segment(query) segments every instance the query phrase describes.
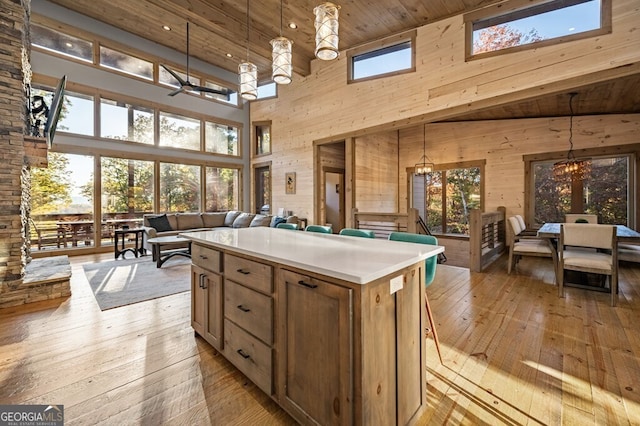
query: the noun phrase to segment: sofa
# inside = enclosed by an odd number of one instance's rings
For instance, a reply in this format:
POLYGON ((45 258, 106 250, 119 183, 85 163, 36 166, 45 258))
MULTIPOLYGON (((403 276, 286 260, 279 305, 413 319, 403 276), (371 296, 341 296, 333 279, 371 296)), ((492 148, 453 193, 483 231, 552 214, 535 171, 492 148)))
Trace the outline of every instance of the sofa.
MULTIPOLYGON (((151 238, 166 236, 174 236, 184 232, 213 230, 221 229, 255 227, 259 226, 274 227, 283 222, 292 223, 298 223, 298 219, 295 215, 283 217, 261 214, 254 214, 235 210, 224 212, 181 213, 143 214, 144 248, 151 251, 151 246, 147 241, 151 238)), ((188 243, 186 242, 169 248, 181 248, 186 247, 188 243)))

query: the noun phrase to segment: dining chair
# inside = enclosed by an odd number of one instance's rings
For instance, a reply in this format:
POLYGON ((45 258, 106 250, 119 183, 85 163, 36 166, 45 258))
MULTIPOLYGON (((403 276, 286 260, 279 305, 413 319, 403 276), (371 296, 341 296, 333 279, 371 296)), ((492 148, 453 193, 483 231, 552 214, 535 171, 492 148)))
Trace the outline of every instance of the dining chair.
POLYGON ((616 306, 618 287, 618 259, 617 234, 615 225, 566 223, 561 225, 561 229, 558 247, 558 276, 559 297, 564 297, 564 270, 570 270, 605 275, 609 277, 609 286, 611 294, 611 306, 616 306), (583 248, 596 249, 598 251, 588 251, 583 248))
POLYGON ((339 235, 353 236, 357 237, 370 238, 375 238, 375 234, 374 231, 362 229, 350 228, 342 228, 344 229, 340 230, 339 235))
POLYGON ((522 216, 520 215, 515 215, 514 217, 516 218, 522 230, 520 234, 521 235, 536 236, 537 234, 537 230, 535 229, 527 228, 524 220, 522 216))
POLYGON ((317 225, 308 225, 305 229, 305 231, 310 232, 323 233, 327 234, 331 234, 333 233, 332 228, 332 226, 317 225))
MULTIPOLYGON (((433 245, 437 245, 438 243, 437 238, 431 235, 427 235, 404 232, 391 232, 388 237, 388 240, 433 245)), ((437 262, 437 256, 433 255, 425 260, 425 275, 424 282, 425 288, 431 285, 435 277, 437 262)), ((444 365, 440 349, 439 341, 434 320, 426 291, 425 292, 425 307, 427 312, 427 316, 430 324, 440 362, 444 365)))
POLYGON ((513 216, 508 219, 511 231, 511 235, 509 247, 508 274, 510 274, 513 267, 518 263, 522 256, 545 257, 550 257, 553 261, 554 275, 557 275, 556 270, 557 265, 553 247, 549 239, 538 238, 533 236, 523 235, 520 221, 513 216))
POLYGON ((294 223, 278 223, 280 224, 276 225, 276 228, 283 229, 294 230, 298 230, 298 224, 294 223))
POLYGON ((565 214, 565 223, 587 223, 596 224, 598 223, 598 219, 597 215, 593 214, 565 214))

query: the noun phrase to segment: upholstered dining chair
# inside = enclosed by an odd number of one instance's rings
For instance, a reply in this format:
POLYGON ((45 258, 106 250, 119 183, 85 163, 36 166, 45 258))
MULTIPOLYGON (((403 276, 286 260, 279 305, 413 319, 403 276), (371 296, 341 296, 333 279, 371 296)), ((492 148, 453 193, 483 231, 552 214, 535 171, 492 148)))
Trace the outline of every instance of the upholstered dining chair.
POLYGON ((310 232, 323 233, 327 234, 331 234, 333 233, 332 228, 332 226, 314 225, 308 225, 305 229, 305 231, 310 232))
MULTIPOLYGON (((391 232, 388 237, 389 240, 415 243, 431 245, 437 245, 438 243, 437 238, 431 235, 427 235, 404 232, 391 232)), ((437 351, 441 364, 444 364, 442 359, 437 331, 428 299, 427 293, 425 291, 425 305, 427 314, 437 351)), ((437 256, 431 256, 425 260, 425 280, 424 282, 425 288, 431 285, 435 277, 437 262, 437 256)))
POLYGON ((294 223, 278 223, 280 224, 276 225, 276 228, 283 229, 294 230, 298 230, 298 224, 294 223))
POLYGON ((549 239, 544 239, 531 236, 523 235, 523 228, 521 228, 520 222, 514 215, 508 219, 511 231, 511 236, 509 246, 508 274, 510 274, 514 266, 518 263, 522 256, 547 257, 553 259, 554 275, 557 275, 556 270, 557 265, 553 247, 549 239))
POLYGON ((537 230, 529 228, 527 228, 524 219, 521 215, 515 215, 514 217, 516 218, 522 230, 520 234, 520 235, 531 236, 536 236, 537 234, 537 230))
POLYGON ((570 270, 605 275, 609 277, 611 297, 611 306, 616 306, 618 297, 618 259, 617 234, 616 227, 612 225, 586 224, 575 223, 566 223, 561 225, 561 229, 558 247, 558 280, 559 296, 564 298, 564 270, 570 270), (596 251, 584 250, 584 248, 599 249, 596 251))
POLYGON ((593 214, 565 214, 565 223, 587 223, 596 224, 598 223, 598 219, 597 215, 593 214))
POLYGON ((374 231, 362 229, 350 228, 342 228, 344 229, 340 230, 339 235, 353 236, 357 237, 370 238, 375 238, 375 234, 374 231))

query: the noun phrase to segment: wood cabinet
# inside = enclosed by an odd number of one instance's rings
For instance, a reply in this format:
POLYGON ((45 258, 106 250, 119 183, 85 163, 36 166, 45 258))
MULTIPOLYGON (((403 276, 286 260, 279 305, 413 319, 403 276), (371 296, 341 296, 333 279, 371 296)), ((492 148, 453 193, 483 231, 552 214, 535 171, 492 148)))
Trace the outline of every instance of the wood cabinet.
POLYGON ((353 388, 352 384, 353 366, 353 311, 352 290, 315 278, 290 271, 284 269, 278 282, 278 293, 281 301, 280 312, 282 335, 279 350, 279 363, 282 374, 279 391, 280 403, 287 411, 296 413, 295 418, 303 418, 322 425, 337 424, 349 425, 353 423, 353 388))
POLYGON ((191 282, 191 292, 192 328, 215 348, 219 350, 223 349, 222 329, 223 325, 222 308, 222 278, 220 274, 220 252, 202 246, 193 246, 192 251, 191 282))
MULTIPOLYGON (((264 257, 236 249, 237 240, 228 247, 226 242, 209 248, 204 241, 193 242, 192 291, 192 322, 194 329, 215 347, 232 363, 300 423, 312 425, 395 425, 416 424, 426 408, 425 351, 424 330, 426 315, 424 308, 424 259, 396 266, 363 284, 332 275, 328 265, 320 272, 307 268, 304 262, 291 263, 287 258, 277 261, 285 244, 277 244, 278 251, 267 250, 264 257)), ((326 240, 298 233, 261 230, 270 238, 293 238, 297 251, 326 240)), ((344 244, 347 251, 353 249, 353 239, 330 239, 327 245, 344 244)), ((307 262, 317 262, 313 256, 306 254, 302 258, 307 262)), ((371 263, 370 255, 361 261, 371 263)), ((212 238, 222 238, 221 234, 215 233, 212 238)), ((385 243, 366 241, 369 245, 385 243)))

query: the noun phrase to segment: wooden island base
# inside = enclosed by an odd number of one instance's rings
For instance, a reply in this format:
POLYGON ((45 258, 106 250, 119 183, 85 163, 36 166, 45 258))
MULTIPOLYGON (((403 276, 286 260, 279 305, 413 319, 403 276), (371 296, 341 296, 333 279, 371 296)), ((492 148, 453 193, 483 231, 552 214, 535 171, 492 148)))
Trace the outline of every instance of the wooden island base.
MULTIPOLYGON (((196 331, 301 424, 372 424, 413 424, 426 409, 425 344, 422 333, 425 325, 424 296, 424 260, 408 256, 412 263, 364 283, 357 283, 318 272, 318 262, 311 262, 308 269, 290 265, 297 259, 277 261, 274 252, 266 249, 263 256, 238 247, 237 241, 227 247, 223 233, 247 233, 251 229, 183 234, 192 240, 192 326, 196 331)), ((361 244, 356 237, 320 236, 282 230, 267 229, 261 231, 263 240, 284 237, 291 233, 297 240, 282 243, 297 249, 299 261, 302 246, 316 247, 328 243, 332 252, 347 242, 343 249, 353 251, 353 244, 361 244)), ((387 246, 385 241, 373 241, 397 252, 399 246, 387 246)), ((317 252, 309 258, 321 258, 323 254, 317 252)), ((406 250, 416 245, 401 243, 406 250)), ((434 247, 434 255, 442 248, 434 247)))

